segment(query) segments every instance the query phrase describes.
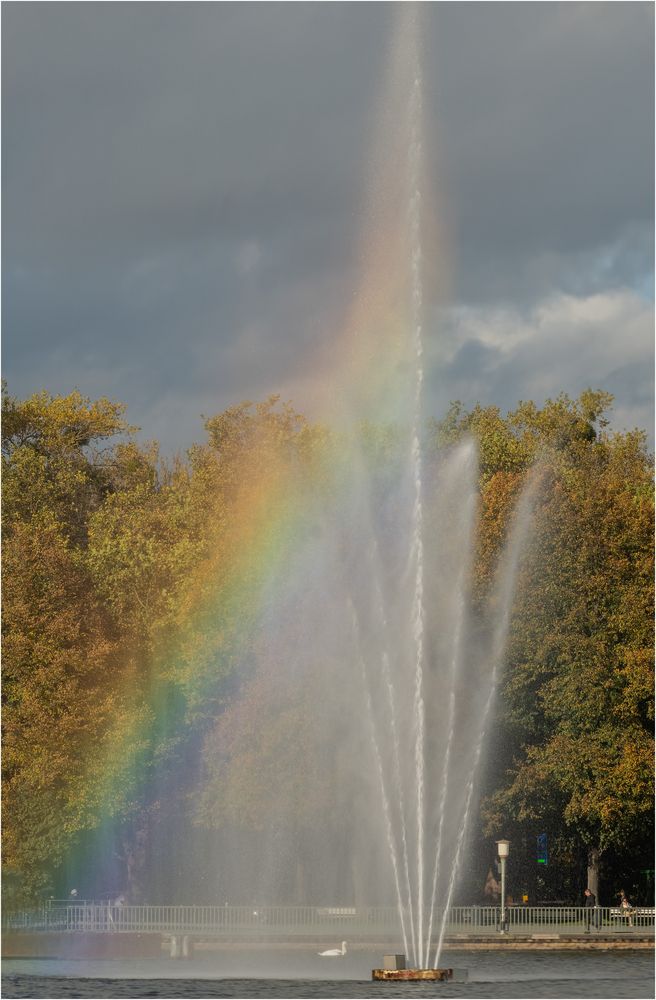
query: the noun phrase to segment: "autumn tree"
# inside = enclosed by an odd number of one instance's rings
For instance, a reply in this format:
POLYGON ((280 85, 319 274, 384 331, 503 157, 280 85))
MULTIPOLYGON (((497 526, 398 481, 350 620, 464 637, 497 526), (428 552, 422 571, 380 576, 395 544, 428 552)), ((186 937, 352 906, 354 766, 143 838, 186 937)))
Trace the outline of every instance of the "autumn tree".
MULTIPOLYGON (((317 725, 331 664, 317 660, 308 685, 299 684, 284 649, 312 646, 285 590, 286 570, 300 551, 313 552, 340 491, 353 475, 352 455, 342 435, 310 423, 275 396, 258 404, 244 403, 206 419, 207 443, 192 446, 186 457, 162 460, 156 446, 136 444, 119 403, 40 393, 24 401, 3 396, 4 636, 4 782, 5 864, 22 875, 27 892, 43 887, 83 838, 102 828, 122 844, 122 863, 137 890, 147 891, 147 854, 156 879, 171 829, 191 839, 195 826, 261 829, 287 805, 309 827, 332 823, 340 789, 319 787, 318 774, 335 732, 317 725), (289 612, 287 644, 276 650, 260 628, 265 609, 289 612)), ((477 440, 480 460, 480 512, 474 587, 475 610, 483 614, 493 588, 495 567, 530 469, 541 468, 532 533, 520 570, 496 730, 506 737, 490 746, 496 762, 483 812, 487 833, 551 831, 551 843, 576 866, 577 851, 585 851, 593 879, 599 863, 642 851, 651 829, 653 740, 652 639, 652 469, 643 434, 608 431, 609 395, 586 391, 577 401, 562 396, 541 406, 524 402, 504 417, 497 408, 453 406, 446 419, 429 427, 426 471, 450 445, 467 436, 477 440)), ((402 436, 398 428, 369 426, 362 431, 362 460, 373 479, 372 504, 384 496, 402 436)), ((394 509, 385 509, 386 525, 393 526, 394 509)))
MULTIPOLYGON (((121 672, 118 635, 92 585, 84 559, 88 518, 112 489, 112 475, 105 442, 128 431, 122 407, 103 399, 92 404, 77 393, 53 398, 41 393, 21 403, 5 393, 3 401, 3 488, 4 561, 3 590, 4 863, 21 874, 26 892, 44 885, 80 832, 93 826, 105 805, 106 761, 122 715, 121 672)), ((115 787, 123 785, 118 760, 115 787)))
POLYGON ((585 392, 576 402, 563 396, 540 407, 525 402, 503 419, 496 409, 475 408, 469 415, 453 410, 441 434, 452 439, 469 432, 479 441, 481 456, 482 529, 479 543, 478 582, 484 588, 489 582, 488 566, 504 535, 513 500, 529 465, 540 462, 543 480, 535 512, 532 538, 520 573, 497 729, 507 737, 495 745, 497 774, 502 761, 507 769, 506 780, 488 799, 483 812, 489 834, 514 829, 518 836, 548 828, 554 845, 574 862, 578 845, 585 849, 591 884, 596 885, 604 852, 639 852, 649 840, 653 813, 653 683, 652 679, 653 537, 652 467, 642 432, 609 433, 605 413, 612 400, 606 393, 585 392))

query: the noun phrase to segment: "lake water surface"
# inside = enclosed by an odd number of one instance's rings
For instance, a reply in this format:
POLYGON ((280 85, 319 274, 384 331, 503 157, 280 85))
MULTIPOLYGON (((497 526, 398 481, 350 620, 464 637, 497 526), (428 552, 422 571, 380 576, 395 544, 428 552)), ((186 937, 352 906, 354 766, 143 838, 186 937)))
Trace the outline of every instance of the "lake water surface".
POLYGON ((245 953, 225 950, 182 961, 159 959, 143 961, 92 961, 8 960, 3 963, 3 997, 42 998, 76 997, 111 998, 244 998, 268 997, 291 998, 439 997, 448 998, 589 998, 652 998, 654 994, 654 960, 651 952, 452 952, 445 955, 441 965, 468 969, 467 983, 371 983, 371 969, 382 964, 380 952, 356 951, 338 959, 321 959, 311 951, 245 953))

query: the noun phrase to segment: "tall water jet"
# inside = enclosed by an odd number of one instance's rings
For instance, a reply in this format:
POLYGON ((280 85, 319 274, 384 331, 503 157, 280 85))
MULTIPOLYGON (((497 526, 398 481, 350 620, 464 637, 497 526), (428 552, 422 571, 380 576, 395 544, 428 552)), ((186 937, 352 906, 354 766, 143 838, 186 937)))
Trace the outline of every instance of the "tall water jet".
MULTIPOLYGON (((471 613, 471 582, 477 506, 477 467, 475 449, 470 442, 432 459, 430 498, 426 492, 422 404, 424 381, 424 248, 425 204, 422 70, 421 66, 419 12, 413 5, 404 5, 397 28, 386 127, 387 140, 394 120, 394 147, 405 148, 405 155, 373 170, 370 237, 385 309, 378 309, 373 318, 357 310, 351 333, 362 351, 369 354, 372 338, 380 335, 393 360, 386 377, 380 374, 373 390, 359 388, 351 407, 354 415, 381 423, 393 409, 397 430, 393 483, 384 499, 365 457, 370 443, 363 436, 354 435, 353 511, 358 510, 349 544, 351 551, 368 544, 376 553, 376 566, 367 585, 376 593, 377 617, 367 609, 366 582, 359 578, 350 559, 346 579, 357 620, 361 661, 366 703, 383 800, 383 808, 404 944, 410 943, 414 965, 425 966, 435 945, 438 962, 467 835, 482 752, 507 633, 514 575, 527 519, 521 512, 509 543, 510 567, 501 574, 497 615, 488 625, 488 644, 466 634, 471 613), (395 539, 390 538, 385 510, 394 510, 395 539), (387 692, 386 700, 373 696, 376 676, 387 692), (403 733, 404 759, 399 761, 399 730, 403 733), (385 734, 391 737, 391 753, 385 753, 385 734), (382 627, 383 649, 375 629, 382 627), (446 706, 446 712, 435 713, 435 705, 446 706)), ((365 267, 364 288, 372 286, 371 272, 365 267)), ((372 294, 363 294, 363 302, 371 310, 372 294)))
MULTIPOLYGON (((446 805, 449 788, 450 762, 455 733, 456 715, 456 688, 463 652, 463 636, 465 625, 466 603, 471 565, 472 536, 477 497, 475 478, 476 465, 473 444, 471 444, 456 457, 463 459, 471 476, 463 508, 465 529, 465 553, 458 574, 456 586, 456 612, 452 643, 451 660, 448 676, 448 714, 446 746, 442 762, 438 812, 439 817, 434 851, 435 855, 430 896, 429 921, 426 942, 427 955, 430 947, 441 857, 446 805)), ((439 949, 435 964, 438 965, 439 949)))
POLYGON ((425 708, 423 697, 424 639, 424 570, 422 458, 420 438, 423 373, 422 311, 423 301, 421 223, 421 195, 420 178, 422 93, 421 70, 418 57, 415 19, 414 23, 412 60, 415 70, 409 106, 410 128, 410 143, 408 161, 409 189, 408 221, 411 261, 411 278, 412 324, 415 358, 415 392, 412 435, 412 470, 414 481, 413 531, 412 548, 415 576, 412 615, 415 650, 415 759, 417 771, 417 878, 419 909, 417 922, 418 960, 423 965, 423 943, 424 829, 424 752, 425 708))
MULTIPOLYGON (((470 440, 442 449, 426 436, 423 409, 427 336, 440 336, 424 317, 435 304, 435 288, 425 281, 431 220, 424 173, 423 105, 419 9, 403 4, 392 51, 391 85, 381 117, 382 138, 374 156, 367 198, 359 287, 341 342, 346 363, 334 383, 343 423, 322 465, 319 488, 305 482, 302 462, 293 474, 291 488, 299 491, 303 531, 297 530, 283 569, 272 576, 255 651, 244 669, 256 678, 245 694, 259 709, 266 691, 276 709, 266 750, 280 755, 280 765, 267 784, 253 765, 253 747, 236 744, 239 711, 226 712, 216 744, 231 768, 236 760, 267 807, 257 812, 250 797, 245 812, 256 812, 262 831, 256 861, 244 861, 241 881, 251 887, 257 880, 257 898, 343 907, 394 902, 402 945, 416 967, 439 961, 474 808, 478 776, 505 647, 516 570, 528 519, 529 500, 522 501, 490 612, 486 617, 471 597, 478 501, 477 447, 470 440), (281 729, 280 718, 290 718, 287 731, 281 729)), ((217 811, 230 816, 230 793, 217 811)))

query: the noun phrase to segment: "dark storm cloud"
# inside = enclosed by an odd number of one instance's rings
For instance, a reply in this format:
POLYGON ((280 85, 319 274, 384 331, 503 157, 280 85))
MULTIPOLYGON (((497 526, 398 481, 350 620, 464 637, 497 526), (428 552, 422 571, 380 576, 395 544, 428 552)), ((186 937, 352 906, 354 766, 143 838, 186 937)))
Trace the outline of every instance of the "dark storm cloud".
MULTIPOLYGON (((280 230, 332 212, 337 197, 355 195, 344 183, 361 152, 358 136, 359 123, 350 106, 367 83, 364 61, 345 25, 345 14, 300 6, 292 13, 286 5, 208 5, 34 5, 7 14, 5 26, 5 181, 18 197, 7 204, 7 225, 18 250, 34 252, 33 237, 38 232, 42 250, 54 247, 75 256, 91 246, 101 255, 127 248, 133 253, 170 241, 177 243, 219 235, 225 239, 280 230), (352 70, 356 64, 363 80, 335 72, 336 60, 352 70)), ((377 45, 370 46, 370 67, 377 45)))
MULTIPOLYGON (((445 188, 456 195, 452 208, 457 257, 456 272, 463 295, 478 297, 529 294, 544 287, 531 267, 534 254, 568 255, 613 244, 631 229, 651 226, 652 206, 653 89, 648 83, 653 60, 652 13, 647 5, 567 4, 473 4, 441 5, 436 21, 442 30, 435 33, 435 101, 440 117, 436 124, 445 188)), ((647 251, 641 266, 651 268, 647 251)))
MULTIPOLYGON (((283 3, 195 4, 37 4, 6 4, 3 13, 4 328, 6 373, 15 392, 80 389, 126 399, 132 419, 173 447, 199 437, 199 415, 241 399, 292 388, 307 378, 318 345, 340 325, 353 291, 359 217, 370 131, 395 4, 283 3)), ((433 169, 454 261, 456 299, 462 303, 499 306, 512 301, 528 311, 553 290, 583 296, 625 287, 643 290, 651 273, 652 169, 652 8, 646 4, 470 4, 426 5, 426 101, 434 143, 433 169)), ((486 350, 464 349, 458 370, 473 388, 494 365, 486 350)), ((503 406, 515 403, 518 393, 512 379, 492 378, 503 406)), ((608 373, 623 370, 623 359, 608 352, 608 373)), ((539 340, 525 339, 521 352, 537 352, 539 340)), ((630 376, 621 376, 622 393, 632 393, 630 376)))

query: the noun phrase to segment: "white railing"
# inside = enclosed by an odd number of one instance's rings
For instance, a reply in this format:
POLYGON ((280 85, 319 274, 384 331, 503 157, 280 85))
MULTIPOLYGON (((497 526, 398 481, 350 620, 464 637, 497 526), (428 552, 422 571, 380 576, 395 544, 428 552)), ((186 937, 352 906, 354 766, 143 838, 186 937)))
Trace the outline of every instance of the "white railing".
MULTIPOLYGON (((3 929, 18 931, 111 933, 181 933, 222 938, 289 938, 317 935, 344 936, 367 938, 396 936, 400 925, 396 907, 255 906, 147 905, 120 905, 104 902, 50 902, 41 909, 31 911, 3 912, 3 929)), ((628 915, 616 908, 604 907, 589 908, 572 906, 507 906, 505 927, 501 927, 501 909, 497 906, 451 907, 446 926, 447 935, 493 935, 504 929, 509 934, 528 935, 538 933, 578 934, 583 932, 626 933, 654 930, 654 908, 637 907, 628 915)), ((441 917, 438 912, 434 920, 440 925, 441 917)))

